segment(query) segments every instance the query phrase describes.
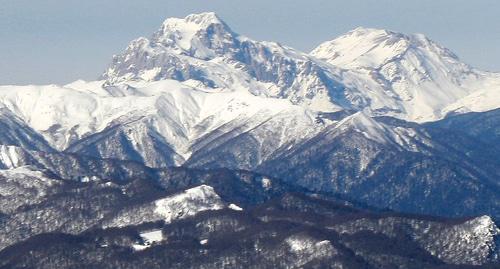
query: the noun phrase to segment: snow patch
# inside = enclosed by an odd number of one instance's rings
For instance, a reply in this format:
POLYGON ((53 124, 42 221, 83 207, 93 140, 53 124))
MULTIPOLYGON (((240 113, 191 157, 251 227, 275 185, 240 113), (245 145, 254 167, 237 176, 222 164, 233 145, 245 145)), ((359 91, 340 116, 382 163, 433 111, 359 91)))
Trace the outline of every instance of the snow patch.
POLYGON ((298 255, 310 256, 312 257, 316 256, 320 256, 328 253, 329 254, 337 252, 329 240, 318 241, 310 237, 306 236, 299 235, 295 235, 285 239, 285 243, 289 246, 290 251, 298 255))
POLYGON ((186 190, 182 193, 158 200, 154 203, 156 207, 154 211, 157 214, 163 217, 166 223, 169 223, 176 220, 193 216, 200 212, 210 210, 219 210, 224 208, 224 204, 219 196, 212 187, 205 185, 201 185, 201 186, 186 190))
POLYGON ((360 133, 368 139, 381 143, 386 143, 390 141, 390 137, 387 134, 391 132, 384 126, 373 119, 369 116, 362 112, 358 112, 341 120, 337 125, 337 128, 344 129, 348 129, 353 128, 356 132, 360 133))
POLYGON ((242 208, 237 205, 232 203, 232 205, 231 203, 228 207, 233 210, 237 211, 241 211, 244 209, 242 208))
POLYGON ((264 189, 267 190, 271 189, 272 185, 272 181, 268 178, 267 177, 263 177, 261 181, 261 184, 264 189))
POLYGON ((151 231, 143 233, 140 234, 144 241, 151 244, 152 243, 159 242, 163 240, 163 235, 161 230, 153 230, 155 231, 151 231))
POLYGON ((19 148, 14 146, 12 146, 0 145, 0 162, 9 169, 11 169, 19 166, 20 164, 20 157, 18 152, 19 148))
POLYGON ((161 230, 155 230, 146 232, 140 234, 140 238, 141 237, 143 242, 140 244, 133 244, 132 246, 135 251, 141 251, 146 249, 150 247, 155 244, 164 240, 163 235, 161 230))

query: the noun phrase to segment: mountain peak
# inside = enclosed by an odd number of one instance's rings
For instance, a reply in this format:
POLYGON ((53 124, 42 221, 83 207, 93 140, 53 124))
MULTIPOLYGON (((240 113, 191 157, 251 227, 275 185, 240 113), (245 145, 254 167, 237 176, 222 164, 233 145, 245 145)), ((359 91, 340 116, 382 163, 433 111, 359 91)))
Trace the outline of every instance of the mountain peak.
MULTIPOLYGON (((383 92, 390 93, 391 98, 398 96, 395 100, 398 105, 393 109, 406 112, 410 120, 424 121, 430 118, 443 117, 439 112, 448 104, 453 103, 471 93, 475 87, 469 87, 471 81, 477 81, 478 73, 471 67, 464 63, 451 51, 421 34, 413 34, 409 35, 385 30, 366 28, 357 28, 333 40, 323 43, 311 52, 313 56, 336 66, 362 74, 372 81, 374 85, 378 85, 383 92)), ((380 98, 380 107, 385 107, 387 98, 380 98)))
POLYGON ((160 30, 153 34, 151 41, 157 47, 171 48, 180 53, 205 59, 213 57, 212 53, 214 48, 226 42, 230 43, 235 34, 226 23, 221 20, 214 12, 207 12, 206 13, 192 14, 182 19, 178 18, 168 18, 163 24, 160 30))
POLYGON ((390 35, 397 34, 402 35, 399 33, 394 32, 384 29, 373 28, 365 27, 358 27, 348 32, 346 35, 355 35, 359 36, 368 35, 390 35))
POLYGON ((187 22, 194 23, 200 25, 221 24, 225 23, 220 19, 220 17, 214 12, 203 12, 205 13, 191 14, 187 16, 183 19, 187 22))
POLYGON ((411 38, 403 34, 381 29, 367 28, 359 27, 333 40, 325 42, 312 51, 311 54, 316 57, 327 61, 336 65, 341 65, 347 67, 362 67, 375 68, 393 58, 404 53, 411 45, 411 38))
POLYGON ((160 29, 149 38, 140 38, 132 41, 123 53, 114 57, 111 65, 102 76, 110 85, 127 80, 141 79, 150 81, 168 77, 180 80, 184 80, 192 75, 187 73, 200 73, 182 58, 186 56, 194 59, 205 60, 210 60, 222 54, 232 47, 238 35, 231 30, 228 25, 212 12, 187 15, 185 18, 169 18, 164 21, 160 29), (189 68, 181 71, 170 68, 174 66, 189 68))
POLYGON ((422 34, 413 34, 409 35, 388 30, 371 28, 359 27, 339 37, 321 44, 311 52, 313 56, 339 66, 350 69, 375 69, 380 68, 384 65, 402 58, 410 51, 414 51, 416 55, 420 55, 419 61, 424 61, 430 59, 435 59, 439 61, 460 63, 458 58, 454 53, 438 44, 422 34), (420 56, 425 54, 425 58, 420 56))
POLYGON ((429 38, 425 35, 420 33, 407 34, 384 29, 374 28, 358 27, 335 39, 336 40, 343 38, 356 38, 362 41, 368 42, 368 41, 377 43, 377 41, 380 42, 386 41, 387 39, 396 40, 405 40, 412 44, 419 43, 436 43, 429 38))
POLYGON ((206 29, 212 26, 217 26, 221 27, 227 31, 231 32, 230 28, 227 25, 216 13, 212 12, 204 12, 206 13, 191 14, 183 18, 169 18, 164 21, 160 30, 158 34, 162 34, 174 32, 195 32, 206 29))
POLYGON ((386 143, 391 140, 388 135, 391 134, 391 131, 368 115, 364 111, 360 111, 345 118, 338 123, 337 127, 339 127, 342 129, 351 129, 363 135, 368 139, 381 143, 386 143))

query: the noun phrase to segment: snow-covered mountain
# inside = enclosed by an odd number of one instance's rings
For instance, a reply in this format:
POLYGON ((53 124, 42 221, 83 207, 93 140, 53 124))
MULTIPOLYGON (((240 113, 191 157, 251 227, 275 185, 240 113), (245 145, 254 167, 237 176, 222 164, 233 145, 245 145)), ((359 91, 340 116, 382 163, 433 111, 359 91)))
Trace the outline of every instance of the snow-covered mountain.
MULTIPOLYGON (((341 252, 340 259, 353 260, 344 249, 352 249, 364 259, 360 264, 383 267, 394 264, 380 259, 368 248, 361 248, 356 238, 369 230, 379 234, 363 234, 373 242, 392 240, 414 251, 389 257, 396 264, 408 264, 416 254, 421 266, 459 263, 482 264, 496 259, 498 230, 490 217, 428 221, 405 216, 389 217, 373 212, 365 216, 356 209, 333 206, 320 211, 311 219, 308 210, 326 203, 290 196, 277 203, 263 204, 288 192, 309 193, 352 200, 361 207, 454 217, 487 215, 500 218, 500 153, 498 128, 500 120, 500 74, 481 71, 461 62, 456 55, 422 35, 406 35, 383 30, 358 28, 307 53, 273 42, 256 41, 236 33, 213 12, 166 20, 152 36, 132 41, 123 53, 117 55, 99 81, 78 81, 65 85, 0 86, 0 170, 0 225, 9 236, 0 241, 2 248, 47 232, 59 232, 82 236, 94 243, 102 239, 102 235, 85 234, 93 229, 111 229, 118 234, 161 222, 160 227, 140 229, 135 241, 129 235, 98 245, 101 250, 110 245, 127 243, 126 249, 149 251, 149 244, 166 244, 161 229, 174 229, 200 217, 189 232, 181 236, 169 230, 173 238, 190 235, 197 245, 211 244, 211 240, 197 235, 207 222, 213 227, 234 227, 246 241, 255 229, 267 230, 267 222, 275 217, 281 225, 298 225, 293 219, 299 217, 309 224, 338 211, 356 212, 347 220, 330 219, 315 228, 319 234, 328 234, 328 239, 318 241, 315 237, 286 234, 268 252, 278 256, 291 252, 290 264, 306 264, 341 252), (292 205, 304 207, 279 211, 292 205)), ((311 232, 303 223, 296 228, 305 233, 311 232)), ((115 234, 104 231, 106 238, 114 238, 115 234)), ((253 257, 256 247, 252 245, 248 253, 253 257)))
POLYGON ((191 153, 190 145, 208 134, 225 127, 227 131, 238 128, 243 132, 270 120, 280 121, 281 127, 290 129, 290 135, 283 134, 275 146, 279 146, 289 141, 313 134, 317 128, 314 113, 285 101, 256 96, 244 91, 211 93, 202 88, 195 88, 175 80, 164 80, 143 85, 138 83, 120 87, 102 87, 96 82, 89 83, 79 82, 61 87, 53 86, 0 87, 0 97, 5 110, 18 115, 26 124, 40 133, 54 149, 91 154, 106 158, 117 157, 142 161, 152 166, 181 165, 191 153))
POLYGON ((374 29, 358 28, 331 41, 325 42, 312 51, 311 55, 339 67, 359 73, 366 79, 374 83, 383 90, 376 93, 383 95, 372 97, 367 93, 369 100, 376 101, 369 105, 370 109, 379 115, 389 115, 414 121, 431 121, 445 117, 449 113, 490 110, 498 107, 498 99, 500 92, 500 74, 480 71, 462 62, 454 53, 438 44, 421 34, 407 35, 384 30, 374 29))
POLYGON ((254 94, 287 99, 296 104, 300 104, 316 111, 337 111, 343 109, 369 110, 373 115, 387 115, 418 122, 431 121, 445 117, 448 113, 491 110, 500 106, 490 97, 497 97, 500 84, 500 74, 479 71, 463 63, 450 51, 420 34, 408 35, 382 30, 359 28, 332 41, 326 42, 308 54, 271 42, 255 41, 234 32, 213 12, 188 16, 184 19, 168 19, 151 38, 140 38, 132 42, 124 53, 114 57, 113 62, 103 76, 110 85, 132 80, 153 81, 168 78, 204 85, 212 89, 246 90, 254 94))
POLYGON ((335 111, 342 108, 330 100, 329 92, 341 94, 342 86, 332 82, 331 76, 337 76, 341 72, 334 68, 326 73, 322 66, 306 54, 277 43, 255 41, 234 32, 213 13, 203 13, 188 16, 183 19, 167 19, 159 30, 153 34, 151 38, 140 38, 131 42, 123 53, 114 57, 111 65, 101 77, 106 80, 106 85, 115 85, 132 80, 149 81, 168 79, 187 81, 192 85, 202 85, 213 91, 227 90, 232 91, 243 90, 254 94, 288 99, 297 104, 304 104, 317 110, 335 111))
POLYGON ((132 42, 123 53, 114 57, 112 63, 103 75, 101 81, 89 82, 78 81, 64 86, 0 86, 0 107, 18 117, 28 126, 42 135, 54 149, 85 153, 103 157, 126 155, 128 159, 140 160, 154 166, 164 163, 178 165, 186 161, 192 153, 192 144, 223 126, 226 133, 231 129, 248 130, 265 122, 279 114, 284 119, 293 118, 288 125, 281 120, 274 128, 285 126, 282 132, 289 133, 278 145, 310 136, 328 124, 319 125, 314 121, 321 112, 360 111, 372 116, 391 116, 417 122, 441 119, 448 114, 488 110, 500 107, 500 75, 479 71, 463 63, 452 53, 421 35, 408 36, 383 30, 366 29, 360 28, 334 40, 321 45, 309 55, 276 43, 255 41, 236 33, 214 13, 193 14, 183 19, 169 18, 151 38, 140 38, 132 42), (113 144, 110 140, 121 141, 122 148, 108 149, 113 144), (165 154, 151 155, 151 149, 161 149, 165 154), (127 132, 125 126, 133 126, 127 132))
MULTIPOLYGON (((244 156, 259 156, 260 149, 256 147, 255 139, 252 133, 246 133, 227 140, 214 140, 209 147, 200 152, 195 152, 184 166, 199 168, 215 168, 226 167, 256 171, 287 180, 292 184, 297 184, 311 190, 338 193, 376 207, 385 207, 405 212, 460 216, 474 214, 481 212, 495 216, 500 214, 499 180, 500 172, 499 151, 494 139, 488 141, 479 135, 475 137, 459 131, 443 128, 440 122, 431 127, 389 118, 373 118, 359 112, 335 121, 312 137, 301 141, 290 147, 284 147, 277 150, 268 158, 260 162, 256 162, 244 156)), ((474 132, 481 133, 486 127, 478 127, 474 132)))
MULTIPOLYGON (((434 121, 451 114, 500 108, 500 98, 494 98, 500 91, 498 74, 479 71, 463 63, 450 51, 421 35, 405 35, 388 31, 360 28, 334 40, 323 44, 309 54, 272 42, 256 41, 236 33, 214 13, 188 15, 185 19, 170 18, 149 38, 140 38, 132 42, 122 54, 116 56, 99 81, 89 82, 79 81, 63 86, 0 86, 1 125, 5 130, 0 136, 2 147, 2 165, 7 168, 18 167, 24 157, 29 164, 38 163, 45 168, 54 167, 39 152, 57 151, 101 159, 131 160, 153 167, 185 166, 201 168, 211 167, 254 170, 289 179, 311 189, 344 193, 351 195, 373 177, 383 186, 380 171, 393 171, 383 177, 396 180, 404 173, 408 185, 420 175, 409 168, 421 167, 416 162, 430 163, 432 167, 424 172, 430 177, 440 177, 443 173, 460 178, 453 188, 467 191, 467 182, 473 180, 474 188, 487 189, 499 174, 495 158, 482 157, 479 151, 495 155, 494 147, 477 144, 454 131, 443 131, 441 136, 452 135, 466 147, 460 149, 437 134, 428 134, 431 130, 399 121, 389 124, 373 116, 389 116, 414 121, 434 121), (398 172, 384 169, 392 163, 398 163, 398 172), (329 165, 317 166, 320 157, 329 165), (413 160, 407 156, 422 156, 413 160), (457 163, 463 170, 455 170, 457 163)), ((402 199, 414 199, 410 192, 406 198, 376 200, 375 205, 420 212, 426 208, 415 208, 415 201, 401 208, 402 199)), ((444 207, 427 212, 456 215, 460 213, 444 207)), ((492 201, 479 212, 496 212, 497 202, 492 201)), ((482 203, 468 203, 467 212, 476 212, 482 203)), ((366 202, 374 202, 372 195, 363 187, 366 202)), ((430 181, 422 189, 434 190, 430 181)), ((395 184, 394 191, 401 190, 401 186, 395 184)))

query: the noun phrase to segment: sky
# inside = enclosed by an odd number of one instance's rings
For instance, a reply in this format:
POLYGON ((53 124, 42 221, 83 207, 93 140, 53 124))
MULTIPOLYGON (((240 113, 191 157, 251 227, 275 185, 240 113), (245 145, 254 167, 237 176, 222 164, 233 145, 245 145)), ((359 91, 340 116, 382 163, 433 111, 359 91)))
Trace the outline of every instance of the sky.
POLYGON ((128 42, 140 36, 150 36, 167 17, 184 17, 189 14, 210 11, 216 12, 234 31, 257 40, 276 41, 303 51, 308 52, 322 42, 332 39, 359 26, 386 29, 406 33, 422 33, 458 54, 463 61, 484 70, 500 72, 500 1, 496 0, 342 0, 244 0, 140 0, 45 0, 41 1, 25 0, 0 0, 0 85, 11 84, 21 85, 30 84, 64 84, 78 79, 96 80, 106 68, 113 54, 118 54, 127 46, 128 42))

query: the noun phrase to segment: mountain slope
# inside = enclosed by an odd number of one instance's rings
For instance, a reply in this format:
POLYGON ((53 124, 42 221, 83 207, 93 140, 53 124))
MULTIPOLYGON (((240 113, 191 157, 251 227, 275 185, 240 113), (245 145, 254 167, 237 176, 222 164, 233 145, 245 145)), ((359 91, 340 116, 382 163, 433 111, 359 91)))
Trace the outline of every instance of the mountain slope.
MULTIPOLYGON (((40 87, 0 87, 0 95, 6 107, 4 112, 14 114, 23 122, 37 131, 56 149, 102 157, 144 161, 151 166, 165 166, 182 164, 191 153, 190 148, 194 142, 222 127, 235 129, 245 126, 243 130, 257 126, 277 115, 288 115, 290 124, 299 121, 304 128, 298 131, 295 139, 314 133, 320 126, 314 122, 314 113, 283 100, 276 100, 255 96, 247 92, 223 92, 213 93, 172 80, 164 80, 144 85, 140 83, 130 85, 104 88, 95 83, 80 82, 61 87, 54 86, 40 87)), ((34 144, 26 148, 36 148, 34 144)), ((49 150, 46 144, 43 150, 49 150)))
POLYGON ((28 125, 19 117, 7 109, 3 108, 0 108, 0 130, 2 130, 0 133, 0 145, 13 146, 17 146, 22 147, 26 149, 33 150, 37 150, 50 152, 54 150, 52 148, 49 144, 38 132, 34 130, 28 125))
POLYGON ((500 174, 497 150, 466 135, 441 129, 426 129, 419 125, 389 118, 372 118, 362 113, 356 113, 332 124, 314 136, 291 147, 282 147, 265 160, 253 163, 236 157, 247 151, 255 154, 255 141, 250 133, 226 141, 216 142, 216 146, 209 155, 194 154, 185 165, 190 167, 207 168, 227 167, 253 170, 285 179, 311 190, 342 194, 350 198, 376 207, 389 208, 400 211, 450 216, 459 216, 481 214, 490 214, 496 217, 500 215, 500 186, 497 179, 500 174))
POLYGON ((499 107, 489 97, 498 95, 500 91, 500 74, 480 71, 460 61, 458 57, 449 50, 420 34, 406 35, 385 30, 358 28, 331 41, 325 42, 312 51, 311 55, 339 67, 361 73, 367 79, 373 82, 383 89, 384 98, 395 101, 395 103, 387 102, 386 107, 377 107, 382 105, 377 103, 382 98, 372 99, 375 103, 370 105, 370 109, 379 115, 390 115, 413 121, 430 121, 442 118, 453 112, 484 111, 499 107))

